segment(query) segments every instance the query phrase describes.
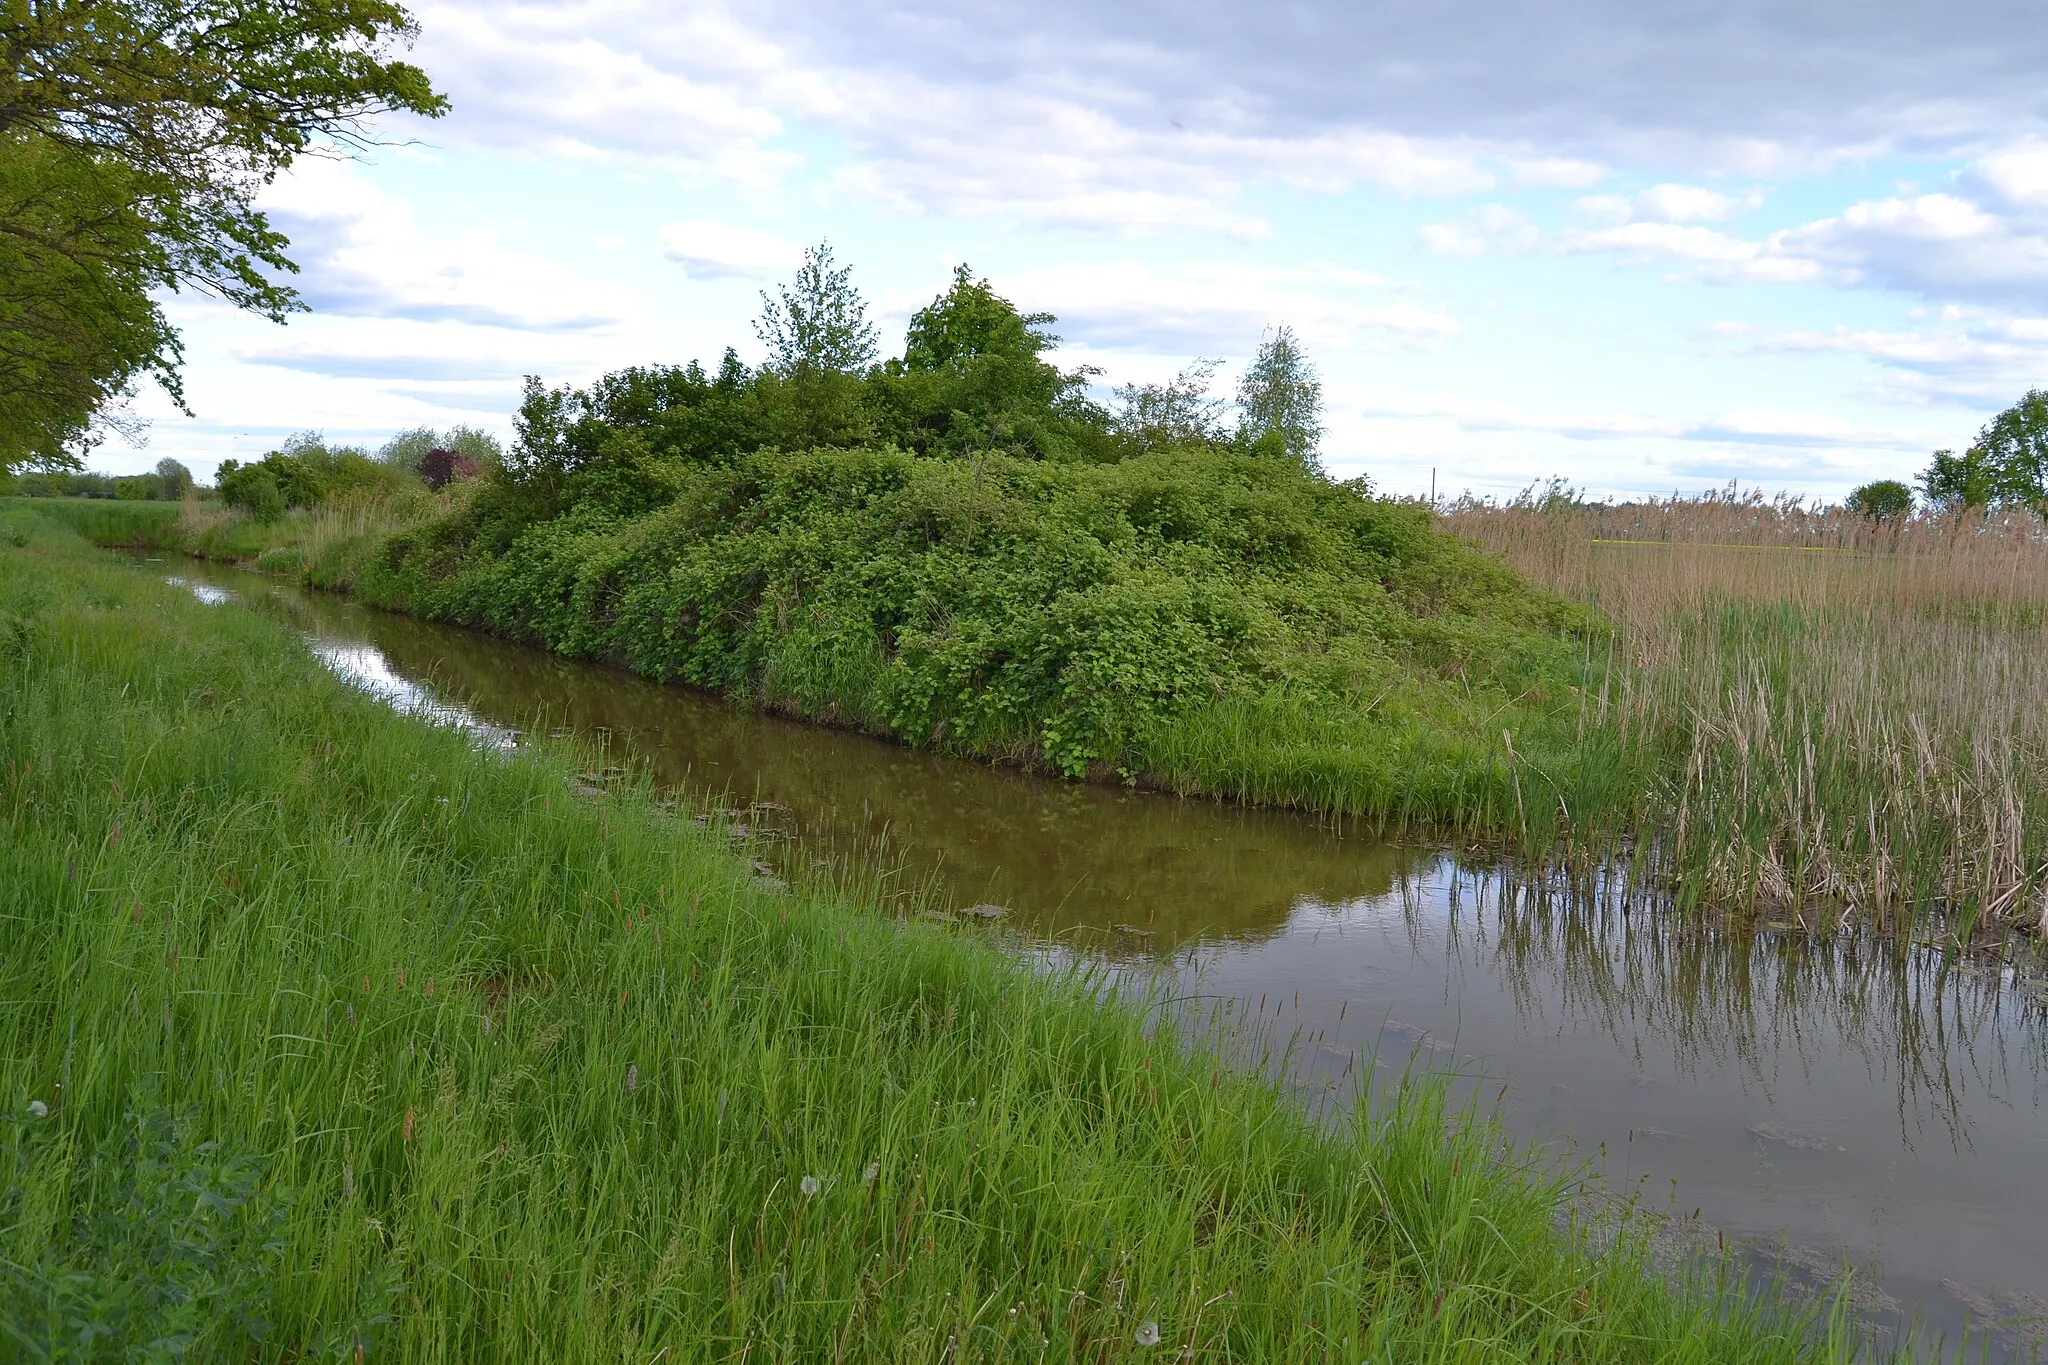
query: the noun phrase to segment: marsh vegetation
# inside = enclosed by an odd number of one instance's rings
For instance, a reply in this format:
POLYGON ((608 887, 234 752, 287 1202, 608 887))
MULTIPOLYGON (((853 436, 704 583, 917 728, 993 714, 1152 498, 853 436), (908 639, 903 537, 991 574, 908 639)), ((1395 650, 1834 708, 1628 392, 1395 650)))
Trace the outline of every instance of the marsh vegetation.
POLYGON ((1555 1227, 1555 1178, 1518 1161, 1476 1112, 1446 1113, 1440 1089, 1420 1084, 1325 1131, 1266 1081, 1233 1073, 1197 1037, 1178 1047, 1081 980, 1045 979, 989 945, 865 911, 857 886, 770 886, 722 843, 627 781, 579 796, 572 757, 540 745, 505 754, 380 706, 329 677, 289 631, 253 612, 213 608, 15 508, 0 558, 5 627, 0 951, 12 989, 0 1009, 0 1218, 10 1343, 31 1358, 118 1358, 146 1348, 266 1358, 387 1354, 409 1359, 608 1358, 685 1342, 720 1353, 896 1359, 1115 1357, 1159 1347, 1215 1358, 1802 1359, 1829 1344, 1705 1287, 1676 1292, 1626 1244, 1595 1254, 1555 1227))

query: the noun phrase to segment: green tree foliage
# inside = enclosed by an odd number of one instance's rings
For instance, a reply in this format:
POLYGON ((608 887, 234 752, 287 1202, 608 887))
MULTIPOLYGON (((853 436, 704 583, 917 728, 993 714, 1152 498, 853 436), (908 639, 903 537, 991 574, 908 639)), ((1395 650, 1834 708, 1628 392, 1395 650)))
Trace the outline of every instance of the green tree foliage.
MULTIPOLYGON (((968 460, 996 455, 1061 463, 1105 463, 1163 451, 1258 450, 1313 454, 1317 397, 1314 375, 1291 332, 1280 328, 1264 344, 1252 393, 1259 419, 1285 428, 1235 445, 1223 417, 1228 404, 1208 393, 1217 362, 1200 360, 1165 385, 1125 386, 1115 413, 1090 399, 1091 367, 1063 370, 1046 358, 1057 344, 1049 314, 1023 312, 962 263, 944 291, 912 316, 901 355, 874 365, 874 333, 850 274, 823 245, 810 253, 793 283, 767 295, 758 330, 770 353, 760 369, 752 371, 728 348, 714 375, 697 363, 633 367, 607 375, 587 388, 551 387, 530 375, 515 422, 515 440, 475 508, 474 535, 501 551, 528 526, 563 515, 637 517, 677 499, 689 466, 732 464, 760 451, 889 446, 921 456, 968 460)), ((396 437, 386 456, 403 464, 436 438, 425 429, 396 437)))
POLYGON ((1042 358, 1059 340, 1048 329, 1055 319, 1048 313, 1024 314, 964 264, 956 267, 951 287, 912 317, 902 358, 888 362, 876 386, 881 416, 879 434, 919 453, 958 455, 995 451, 1032 458, 1077 458, 1100 452, 1104 415, 1087 399, 1086 386, 1095 371, 1085 368, 1064 372, 1042 358))
POLYGON ((157 461, 154 472, 163 485, 165 497, 175 500, 181 499, 194 488, 194 479, 189 469, 180 461, 167 457, 157 461))
POLYGON ((473 477, 502 463, 503 453, 497 439, 485 431, 466 425, 459 425, 443 433, 424 426, 397 433, 378 451, 377 460, 391 468, 416 475, 431 489, 437 490, 456 479, 473 477))
POLYGON ((1114 390, 1119 406, 1111 419, 1111 429, 1128 450, 1138 453, 1203 446, 1224 439, 1223 413, 1228 404, 1208 394, 1219 361, 1198 358, 1166 384, 1127 384, 1114 390))
POLYGON ((102 431, 94 420, 122 399, 137 374, 156 373, 175 402, 180 400, 178 339, 149 293, 167 279, 143 217, 136 211, 138 176, 124 167, 0 125, 0 468, 74 469, 102 431))
POLYGON ((1929 503, 1944 510, 2026 508, 2048 517, 2048 391, 2035 389, 1992 419, 1980 432, 1976 441, 1959 456, 1949 450, 1937 451, 1919 481, 1929 503))
POLYGON ((232 460, 222 461, 215 483, 224 503, 244 510, 259 521, 271 521, 288 509, 313 507, 329 497, 354 490, 376 488, 393 489, 411 482, 411 474, 374 459, 359 448, 344 446, 330 447, 318 433, 306 432, 293 437, 279 449, 248 465, 232 460))
POLYGON ((408 12, 387 0, 5 0, 0 5, 0 314, 0 468, 73 463, 101 416, 144 375, 154 375, 177 400, 180 350, 154 296, 165 290, 195 289, 275 319, 301 304, 280 276, 292 270, 284 240, 253 205, 259 189, 315 142, 347 146, 364 141, 368 118, 396 108, 434 117, 446 108, 419 69, 391 55, 417 32, 408 12))
POLYGON ((1879 522, 1901 521, 1910 514, 1913 506, 1913 491, 1907 484, 1897 480, 1876 480, 1860 486, 1851 492, 1845 504, 1849 511, 1879 522))
POLYGON ((1237 400, 1241 415, 1236 435, 1247 447, 1281 454, 1311 467, 1318 467, 1318 449, 1323 430, 1321 417, 1322 387, 1312 363, 1308 360, 1291 328, 1282 323, 1266 335, 1238 387, 1237 400))
POLYGON ((863 441, 873 430, 862 400, 860 372, 874 360, 878 343, 861 295, 851 282, 851 267, 836 267, 829 243, 808 250, 793 282, 772 295, 762 292, 763 309, 754 329, 769 353, 758 386, 762 402, 762 415, 778 443, 792 446, 845 445, 863 441))

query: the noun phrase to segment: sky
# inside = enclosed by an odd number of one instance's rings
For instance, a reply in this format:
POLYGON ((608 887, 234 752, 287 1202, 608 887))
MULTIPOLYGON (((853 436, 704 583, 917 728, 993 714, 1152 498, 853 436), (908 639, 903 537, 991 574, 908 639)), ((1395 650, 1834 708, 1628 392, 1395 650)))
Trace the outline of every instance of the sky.
POLYGON ((507 438, 523 375, 580 385, 615 367, 762 354, 750 323, 808 245, 827 240, 867 298, 887 352, 962 261, 1024 309, 1056 314, 1060 364, 1099 366, 1102 385, 1165 380, 1196 358, 1220 360, 1222 393, 1275 323, 1296 329, 1326 386, 1325 467, 1391 493, 1502 496, 1548 476, 1618 498, 1739 484, 1833 499, 1869 478, 1912 478, 1935 448, 1966 446, 1987 418, 2048 378, 2048 43, 2036 4, 1870 0, 1449 0, 1391 3, 766 0, 740 5, 649 0, 429 0, 412 55, 453 102, 445 119, 385 118, 369 155, 306 158, 264 193, 263 206, 290 238, 308 311, 280 326, 187 294, 166 301, 187 342, 189 418, 146 391, 147 448, 109 441, 92 465, 123 472, 171 455, 206 477, 221 458, 253 459, 302 429, 374 448, 402 428, 470 423, 507 438))

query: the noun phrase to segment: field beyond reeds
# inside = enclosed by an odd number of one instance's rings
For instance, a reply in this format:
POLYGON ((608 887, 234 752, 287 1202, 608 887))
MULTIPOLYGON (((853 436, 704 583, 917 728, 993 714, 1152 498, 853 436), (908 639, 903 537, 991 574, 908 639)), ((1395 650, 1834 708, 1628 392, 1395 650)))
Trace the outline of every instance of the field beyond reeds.
POLYGON ((1617 628, 1607 685, 1588 719, 1645 756, 1646 780, 1631 810, 1589 810, 1591 825, 1643 831, 1639 850, 1692 901, 1744 905, 1813 925, 1856 911, 1905 928, 1931 910, 1958 936, 2017 925, 2048 931, 2048 537, 2034 517, 1920 517, 1888 526, 1836 509, 1733 493, 1618 507, 1529 499, 1513 505, 1456 504, 1445 523, 1543 585, 1597 607, 1617 628))
POLYGON ((626 782, 597 800, 576 797, 571 755, 488 752, 347 690, 280 625, 234 606, 206 607, 142 569, 103 558, 50 519, 0 511, 0 1069, 0 1338, 10 1359, 503 1360, 696 1359, 1795 1360, 1822 1349, 1739 1306, 1671 1291, 1627 1247, 1592 1257, 1559 1229, 1559 1184, 1508 1155, 1475 1114, 1447 1115, 1428 1086, 1330 1131, 1277 1091, 1073 981, 1037 975, 974 936, 875 917, 852 893, 768 885, 709 833, 626 782))

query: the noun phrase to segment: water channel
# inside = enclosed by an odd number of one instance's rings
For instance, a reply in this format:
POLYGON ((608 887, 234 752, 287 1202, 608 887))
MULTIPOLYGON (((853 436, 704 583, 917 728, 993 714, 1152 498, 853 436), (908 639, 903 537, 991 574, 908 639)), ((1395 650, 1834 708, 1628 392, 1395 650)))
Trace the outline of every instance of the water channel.
POLYGON ((231 598, 287 614, 335 671, 389 700, 506 745, 537 724, 594 737, 696 802, 725 804, 781 857, 851 860, 888 848, 899 881, 948 904, 1006 906, 1000 931, 1133 967, 1167 971, 1297 1044, 1290 1083, 1322 1095, 1362 1068, 1389 1076, 1414 1061, 1451 1070, 1493 1099, 1512 1137, 1547 1144, 1615 1192, 1676 1213, 1667 1236, 1702 1247, 1731 1243, 1812 1293, 1849 1278, 1852 1304, 1883 1341, 1975 1330, 1969 1358, 2033 1359, 2048 1346, 2048 988, 2037 958, 1962 958, 1864 935, 1676 928, 1618 896, 1548 896, 1435 847, 1384 843, 1303 817, 1046 780, 738 710, 721 701, 463 631, 367 610, 256 575, 183 560, 160 568, 210 599, 231 598))

